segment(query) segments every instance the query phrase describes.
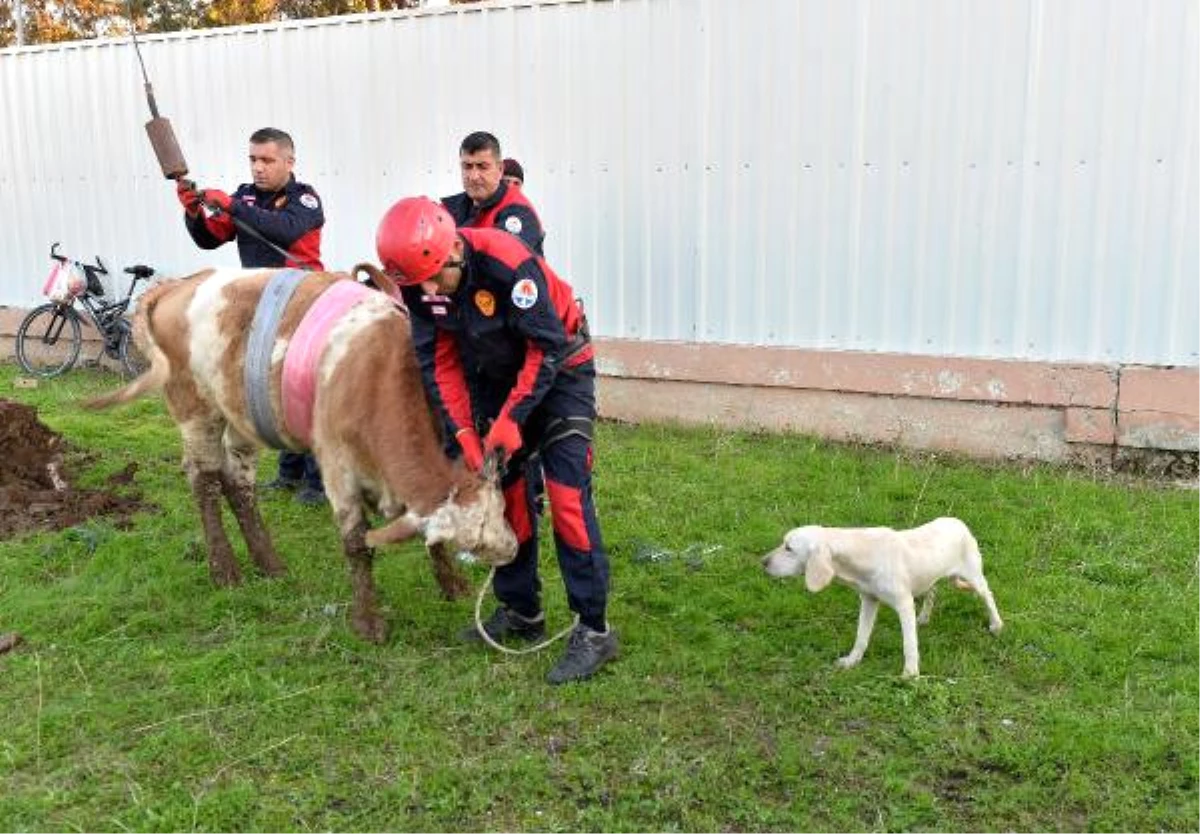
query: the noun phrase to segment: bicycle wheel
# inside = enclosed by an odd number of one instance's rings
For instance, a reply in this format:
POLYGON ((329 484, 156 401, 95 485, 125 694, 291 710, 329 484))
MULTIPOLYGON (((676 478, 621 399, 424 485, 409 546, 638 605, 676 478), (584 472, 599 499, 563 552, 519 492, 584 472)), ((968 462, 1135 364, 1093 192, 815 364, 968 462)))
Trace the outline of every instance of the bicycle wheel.
POLYGON ((68 306, 52 303, 48 303, 35 308, 26 316, 19 327, 15 341, 16 352, 19 364, 27 373, 37 376, 47 378, 62 374, 71 368, 78 359, 82 342, 81 328, 78 314, 68 306))
POLYGON ((131 327, 127 321, 122 320, 118 325, 121 329, 118 348, 118 354, 124 375, 129 379, 140 375, 149 367, 149 361, 142 353, 134 342, 131 327))

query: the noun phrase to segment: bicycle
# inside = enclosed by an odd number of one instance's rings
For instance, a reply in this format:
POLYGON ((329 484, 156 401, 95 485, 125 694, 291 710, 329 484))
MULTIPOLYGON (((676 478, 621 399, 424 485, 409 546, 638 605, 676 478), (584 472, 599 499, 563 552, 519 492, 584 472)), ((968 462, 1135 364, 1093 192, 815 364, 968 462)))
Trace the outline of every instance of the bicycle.
POLYGON ((153 268, 142 265, 128 267, 123 271, 133 277, 123 298, 109 301, 99 276, 108 274, 108 270, 97 255, 95 265, 74 261, 58 253, 59 242, 54 242, 49 255, 61 265, 73 265, 81 269, 85 277, 83 285, 60 300, 52 300, 31 310, 19 326, 15 340, 16 353, 19 364, 29 374, 47 379, 69 371, 77 361, 83 344, 82 324, 89 323, 97 330, 103 341, 102 354, 97 354, 96 363, 103 354, 118 362, 126 376, 138 376, 149 364, 132 343, 132 324, 126 316, 137 283, 154 275, 153 268))

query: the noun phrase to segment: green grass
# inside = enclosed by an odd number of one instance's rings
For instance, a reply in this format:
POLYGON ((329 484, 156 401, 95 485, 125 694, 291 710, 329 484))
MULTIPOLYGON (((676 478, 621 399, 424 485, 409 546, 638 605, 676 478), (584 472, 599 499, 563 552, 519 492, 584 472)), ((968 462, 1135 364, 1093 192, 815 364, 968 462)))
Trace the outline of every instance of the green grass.
MULTIPOLYGON (((1197 830, 1198 685, 1197 492, 1109 481, 1050 467, 990 465, 944 457, 830 444, 805 437, 602 423, 597 434, 596 494, 612 563, 611 621, 622 637, 622 658, 587 684, 552 689, 541 680, 560 649, 516 659, 456 644, 453 634, 470 619, 474 601, 443 602, 419 547, 381 550, 376 575, 389 610, 393 638, 383 647, 364 644, 347 627, 348 580, 329 514, 270 498, 263 509, 291 574, 225 591, 209 586, 197 521, 178 463, 178 437, 157 398, 98 415, 79 410, 77 398, 117 385, 115 377, 77 372, 36 389, 13 389, 14 368, 0 367, 3 396, 37 405, 41 420, 92 456, 86 483, 138 462, 137 482, 157 507, 123 532, 98 519, 82 529, 0 542, 0 632, 19 631, 27 642, 0 660, 0 830, 731 830, 960 830, 1097 831, 1197 830), (832 664, 853 642, 858 600, 843 586, 812 596, 797 582, 769 581, 758 562, 788 528, 802 523, 908 526, 945 514, 960 515, 976 532, 1006 629, 992 638, 979 600, 946 587, 921 637, 922 679, 902 682, 899 628, 893 611, 883 610, 864 663, 845 672, 832 664)), ((544 576, 551 628, 569 620, 552 555, 544 549, 544 576)))

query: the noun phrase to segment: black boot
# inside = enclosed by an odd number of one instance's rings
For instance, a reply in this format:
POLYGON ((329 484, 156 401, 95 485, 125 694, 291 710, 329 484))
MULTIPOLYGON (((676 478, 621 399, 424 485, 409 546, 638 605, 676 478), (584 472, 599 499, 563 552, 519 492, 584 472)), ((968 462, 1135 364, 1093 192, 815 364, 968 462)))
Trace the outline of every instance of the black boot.
MULTIPOLYGON (((502 643, 509 639, 531 643, 543 639, 545 632, 544 613, 539 613, 535 618, 527 618, 504 606, 498 606, 493 613, 483 624, 483 628, 494 642, 502 643)), ((473 624, 460 633, 460 639, 469 643, 485 642, 474 624, 473 624)))

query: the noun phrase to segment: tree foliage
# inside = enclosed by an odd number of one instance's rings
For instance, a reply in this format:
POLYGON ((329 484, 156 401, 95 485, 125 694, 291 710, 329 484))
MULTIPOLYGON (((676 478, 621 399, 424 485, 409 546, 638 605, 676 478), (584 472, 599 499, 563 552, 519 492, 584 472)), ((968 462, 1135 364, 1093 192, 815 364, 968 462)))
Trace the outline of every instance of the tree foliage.
MULTIPOLYGON (((414 8, 421 5, 420 0, 133 0, 132 7, 138 31, 157 33, 359 13, 414 8)), ((128 8, 124 0, 0 0, 0 48, 18 45, 19 28, 25 45, 127 35, 130 30, 128 8)), ((451 0, 451 2, 471 2, 471 0, 451 0)))

